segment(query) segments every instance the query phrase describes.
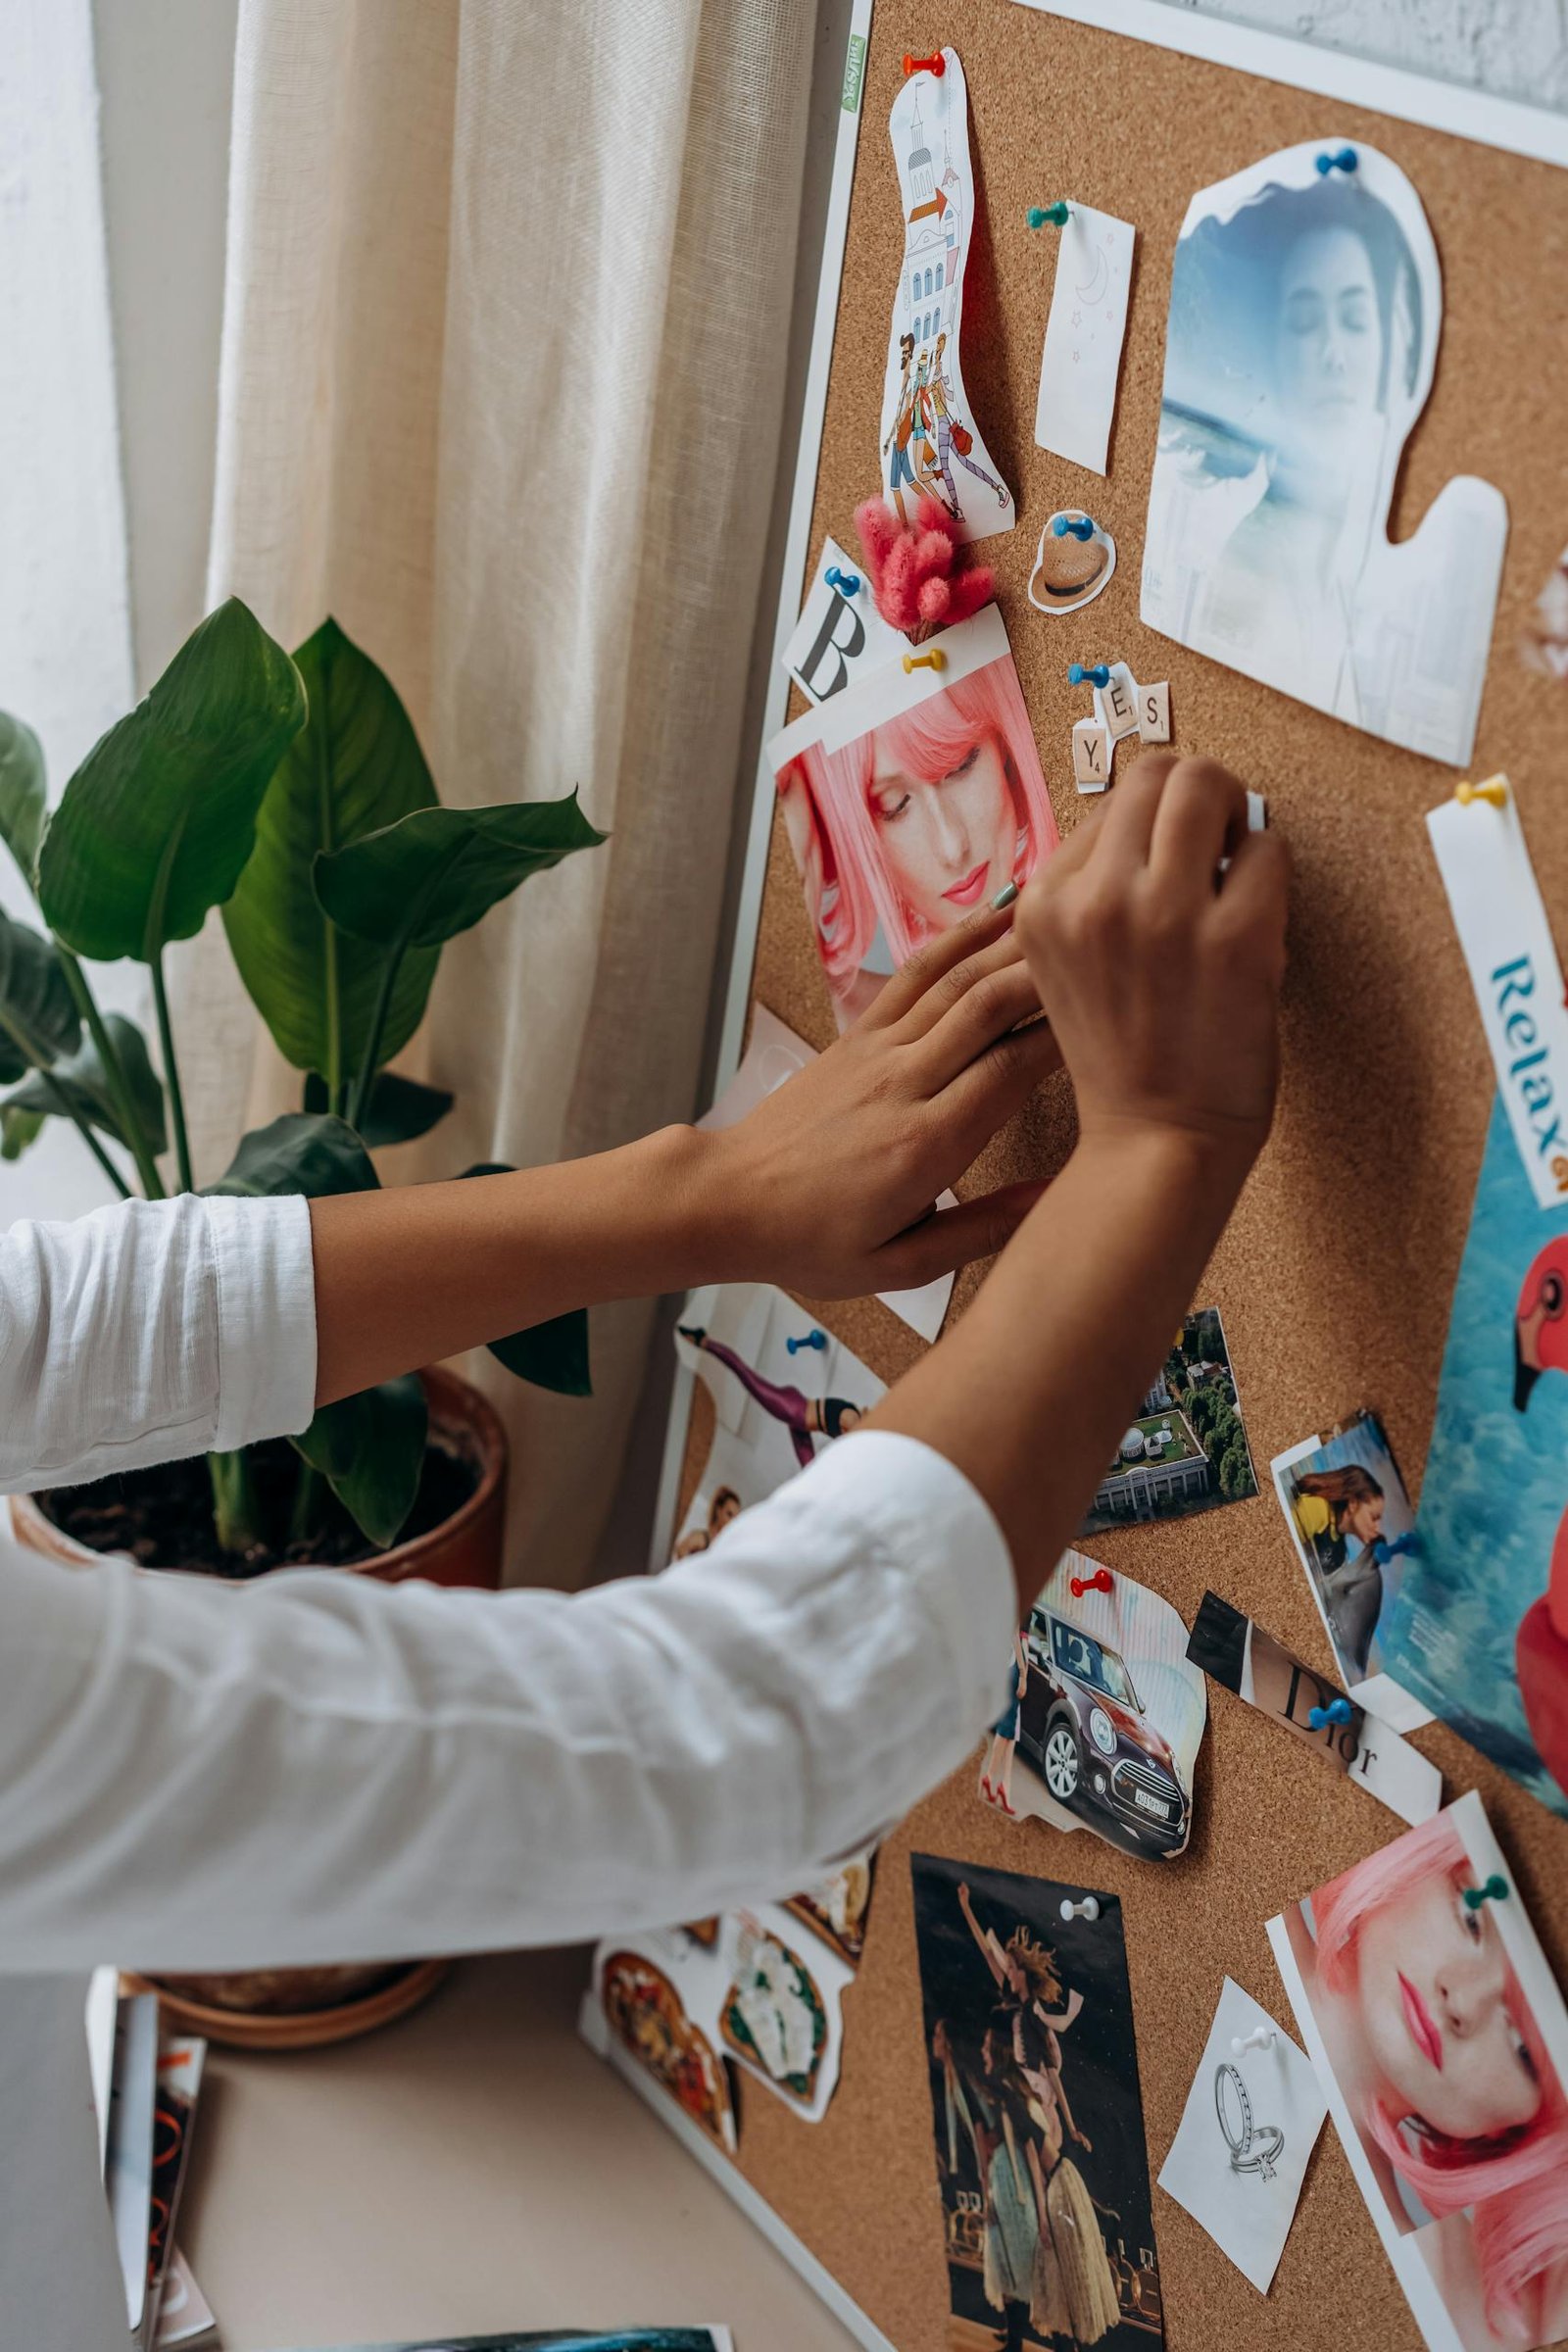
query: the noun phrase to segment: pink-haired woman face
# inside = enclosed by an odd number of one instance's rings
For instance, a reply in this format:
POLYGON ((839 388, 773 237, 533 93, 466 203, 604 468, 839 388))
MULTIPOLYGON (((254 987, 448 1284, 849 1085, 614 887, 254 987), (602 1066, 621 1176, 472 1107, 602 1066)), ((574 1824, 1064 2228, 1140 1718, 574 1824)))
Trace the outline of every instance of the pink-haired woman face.
POLYGON ((1494 1922, 1490 1903, 1471 1910, 1462 1899, 1468 1874, 1437 1871, 1369 1914, 1358 1935, 1356 2000, 1367 2049, 1386 2083, 1392 2111, 1417 2117, 1436 2132, 1456 2140, 1486 2139, 1530 2124, 1540 2111, 1545 2093, 1524 2033, 1522 1995, 1494 1922))
POLYGON ((948 929, 1012 880, 1021 821, 1008 775, 1004 748, 990 729, 977 729, 973 742, 946 771, 932 778, 910 773, 879 733, 866 798, 889 880, 918 924, 933 932, 948 929))

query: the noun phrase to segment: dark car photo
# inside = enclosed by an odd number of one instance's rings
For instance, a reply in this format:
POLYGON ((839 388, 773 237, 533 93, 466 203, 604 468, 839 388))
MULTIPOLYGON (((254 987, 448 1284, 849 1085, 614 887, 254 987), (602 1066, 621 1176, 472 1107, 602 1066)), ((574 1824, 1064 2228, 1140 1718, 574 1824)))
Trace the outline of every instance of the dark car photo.
POLYGON ((1038 1770, 1052 1798, 1132 1852, 1166 1856, 1182 1851, 1188 1838, 1189 1799, 1180 1783, 1170 1745, 1147 1716, 1127 1665, 1115 1650, 1046 1605, 1037 1605, 1031 1613, 1025 1643, 1030 1669, 1022 1697, 1019 1750, 1038 1770))

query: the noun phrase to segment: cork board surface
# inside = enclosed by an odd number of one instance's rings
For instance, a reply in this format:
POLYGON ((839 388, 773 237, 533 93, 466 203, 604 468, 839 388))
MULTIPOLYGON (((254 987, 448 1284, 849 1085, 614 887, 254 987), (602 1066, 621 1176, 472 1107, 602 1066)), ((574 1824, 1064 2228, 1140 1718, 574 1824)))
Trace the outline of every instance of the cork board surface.
MULTIPOLYGON (((1548 908, 1568 910, 1568 693, 1522 671, 1514 639, 1568 532, 1568 447, 1558 388, 1568 321, 1568 175, 1541 165, 995 0, 938 9, 878 0, 811 535, 854 547, 853 508, 878 487, 877 427, 889 308, 903 251, 897 181, 885 126, 906 53, 953 42, 968 77, 979 212, 966 281, 963 369, 975 415, 1021 509, 1015 532, 986 545, 1060 828, 1078 821, 1068 737, 1088 699, 1064 681, 1067 660, 1125 659, 1141 680, 1169 679, 1177 747, 1210 752, 1265 792, 1297 864, 1282 1097, 1275 1134, 1194 1302, 1221 1306, 1262 1494, 1188 1521, 1097 1537, 1092 1551, 1165 1594, 1189 1622, 1211 1586, 1326 1672, 1333 1660, 1266 1476, 1270 1456, 1366 1403, 1380 1412, 1413 1492, 1424 1464, 1447 1314, 1494 1090, 1490 1063, 1422 818, 1453 786, 1452 770, 1364 736, 1141 628, 1137 590, 1160 392, 1171 260, 1189 195, 1279 147, 1328 134, 1378 145, 1408 172, 1426 206, 1445 274, 1445 319, 1434 389, 1406 452, 1389 527, 1404 538, 1453 473, 1474 471, 1503 489, 1511 527, 1473 773, 1509 770, 1548 908), (1102 483, 1033 446, 1032 425, 1055 241, 1025 229, 1024 208, 1064 194, 1133 221, 1140 232, 1108 478, 1102 483), (1077 618, 1039 616, 1024 593, 1042 521, 1055 507, 1087 504, 1118 540, 1118 574, 1077 618)), ((1271 1913, 1397 1833, 1396 1818, 1327 1772, 1230 1694, 1212 1690, 1192 1846, 1168 1869, 984 1812, 968 1769, 931 1797, 881 1851, 865 1960, 846 2001, 842 2083, 823 2123, 807 2128, 757 2086, 741 2083, 741 2170, 902 2352, 946 2352, 948 2304, 907 1861, 911 1849, 1113 1888, 1124 1908, 1152 2179, 1170 2145, 1226 1972, 1283 2020, 1289 2016, 1262 1924, 1271 1913)), ((1418 2347, 1420 2340, 1330 2125, 1320 2142, 1273 2291, 1261 2299, 1181 2208, 1153 2191, 1167 2337, 1173 2352, 1233 2345, 1418 2347)), ((1415 1736, 1444 1771, 1448 1795, 1480 1788, 1559 1979, 1568 1984, 1568 1829, 1443 1727, 1415 1736)), ((776 826, 757 952, 754 996, 819 1047, 834 1034, 788 844, 776 826)), ((1071 1114, 1059 1080, 992 1147, 963 1190, 1051 1173, 1071 1147, 1071 1114)), ((921 1351, 916 1337, 875 1301, 804 1304, 889 1383, 921 1351)), ((711 1438, 711 1411, 698 1383, 682 1507, 711 1438)), ((972 1271, 956 1285, 954 1314, 978 1284, 972 1271)))

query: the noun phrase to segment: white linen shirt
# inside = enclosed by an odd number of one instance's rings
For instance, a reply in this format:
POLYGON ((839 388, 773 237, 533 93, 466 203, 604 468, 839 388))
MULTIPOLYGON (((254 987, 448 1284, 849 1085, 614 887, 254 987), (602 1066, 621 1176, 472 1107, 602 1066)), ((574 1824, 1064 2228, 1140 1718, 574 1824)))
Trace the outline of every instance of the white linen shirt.
MULTIPOLYGON (((868 1430, 843 1439, 711 1545, 662 1574, 586 1591, 456 1592, 328 1570, 291 1570, 239 1586, 109 1560, 73 1570, 0 1539, 0 1970, 37 1973, 95 1964, 189 1971, 349 1961, 554 1942, 705 1914, 805 1884, 895 1822, 962 1759, 1003 1700, 1015 1607, 1008 1552, 991 1511, 953 1464, 909 1438, 868 1430)), ((301 1430, 312 1415, 316 1374, 314 1281, 306 1201, 186 1198, 107 1208, 72 1225, 21 1224, 0 1239, 0 1491, 29 1490, 301 1430)))

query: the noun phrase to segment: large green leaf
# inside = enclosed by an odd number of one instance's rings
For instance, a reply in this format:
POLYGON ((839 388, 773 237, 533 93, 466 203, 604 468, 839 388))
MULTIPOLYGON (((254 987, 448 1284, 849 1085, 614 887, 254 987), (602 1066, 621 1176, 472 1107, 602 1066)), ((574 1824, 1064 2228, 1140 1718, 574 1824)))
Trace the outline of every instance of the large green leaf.
POLYGON ((128 956, 151 962, 170 940, 195 935, 210 908, 230 897, 253 847, 257 812, 282 754, 305 720, 305 696, 295 664, 241 603, 231 599, 201 623, 143 701, 101 739, 73 777, 45 834, 38 863, 39 902, 53 931, 77 954, 105 960, 128 956))
MULTIPOLYGON (((454 1097, 450 1092, 430 1087, 384 1069, 375 1076, 368 1107, 357 1130, 370 1151, 414 1140, 429 1132, 452 1107, 454 1097)), ((307 1074, 304 1091, 304 1109, 318 1112, 326 1108, 327 1089, 324 1080, 314 1072, 307 1074)))
POLYGON ((43 1114, 19 1107, 8 1098, 0 1106, 0 1159, 9 1162, 19 1160, 36 1140, 45 1123, 43 1114))
MULTIPOLYGON (((311 889, 313 860, 436 803, 438 796, 408 714, 385 673, 328 618, 294 655, 309 698, 309 722, 291 742, 270 783, 257 819, 255 849, 222 914, 241 979, 284 1056, 297 1068, 352 1076, 363 1054, 385 957, 382 949, 336 933, 311 889)), ((438 958, 434 949, 404 957, 380 1045, 383 1057, 394 1054, 419 1025, 438 958)))
POLYGON ((359 1135, 339 1117, 300 1112, 282 1114, 266 1127, 246 1134, 224 1176, 202 1190, 212 1194, 267 1197, 300 1193, 309 1198, 378 1189, 378 1177, 359 1135))
MULTIPOLYGON (((122 1144, 128 1145, 115 1093, 109 1082, 95 1039, 84 1033, 76 1051, 52 1064, 48 1085, 34 1071, 7 1096, 0 1111, 47 1116, 68 1110, 122 1144)), ((112 1012, 104 1016, 105 1025, 118 1057, 144 1141, 155 1154, 168 1148, 164 1092, 140 1030, 124 1016, 112 1012)))
MULTIPOLYGON (((554 1393, 581 1396, 592 1396, 587 1309, 574 1308, 562 1315, 488 1344, 491 1354, 516 1376, 554 1393)), ((479 1163, 464 1171, 464 1178, 514 1172, 508 1163, 479 1163)))
POLYGON ((39 847, 47 818, 45 765, 39 739, 23 721, 0 711, 0 835, 30 889, 34 886, 39 847))
POLYGON ((35 1066, 46 1066, 75 1050, 80 1038, 79 1017, 59 954, 51 941, 0 912, 0 1084, 20 1078, 35 1066))
POLYGON ((502 805, 472 809, 437 808, 418 811, 352 846, 318 858, 314 871, 316 897, 342 931, 393 950, 434 948, 472 925, 526 878, 606 838, 583 817, 575 792, 558 801, 502 805))
POLYGON ((416 1496, 426 1449, 428 1414, 423 1388, 417 1375, 406 1375, 318 1409, 305 1432, 292 1441, 301 1455, 323 1475, 366 1536, 384 1549, 396 1542, 416 1496))

